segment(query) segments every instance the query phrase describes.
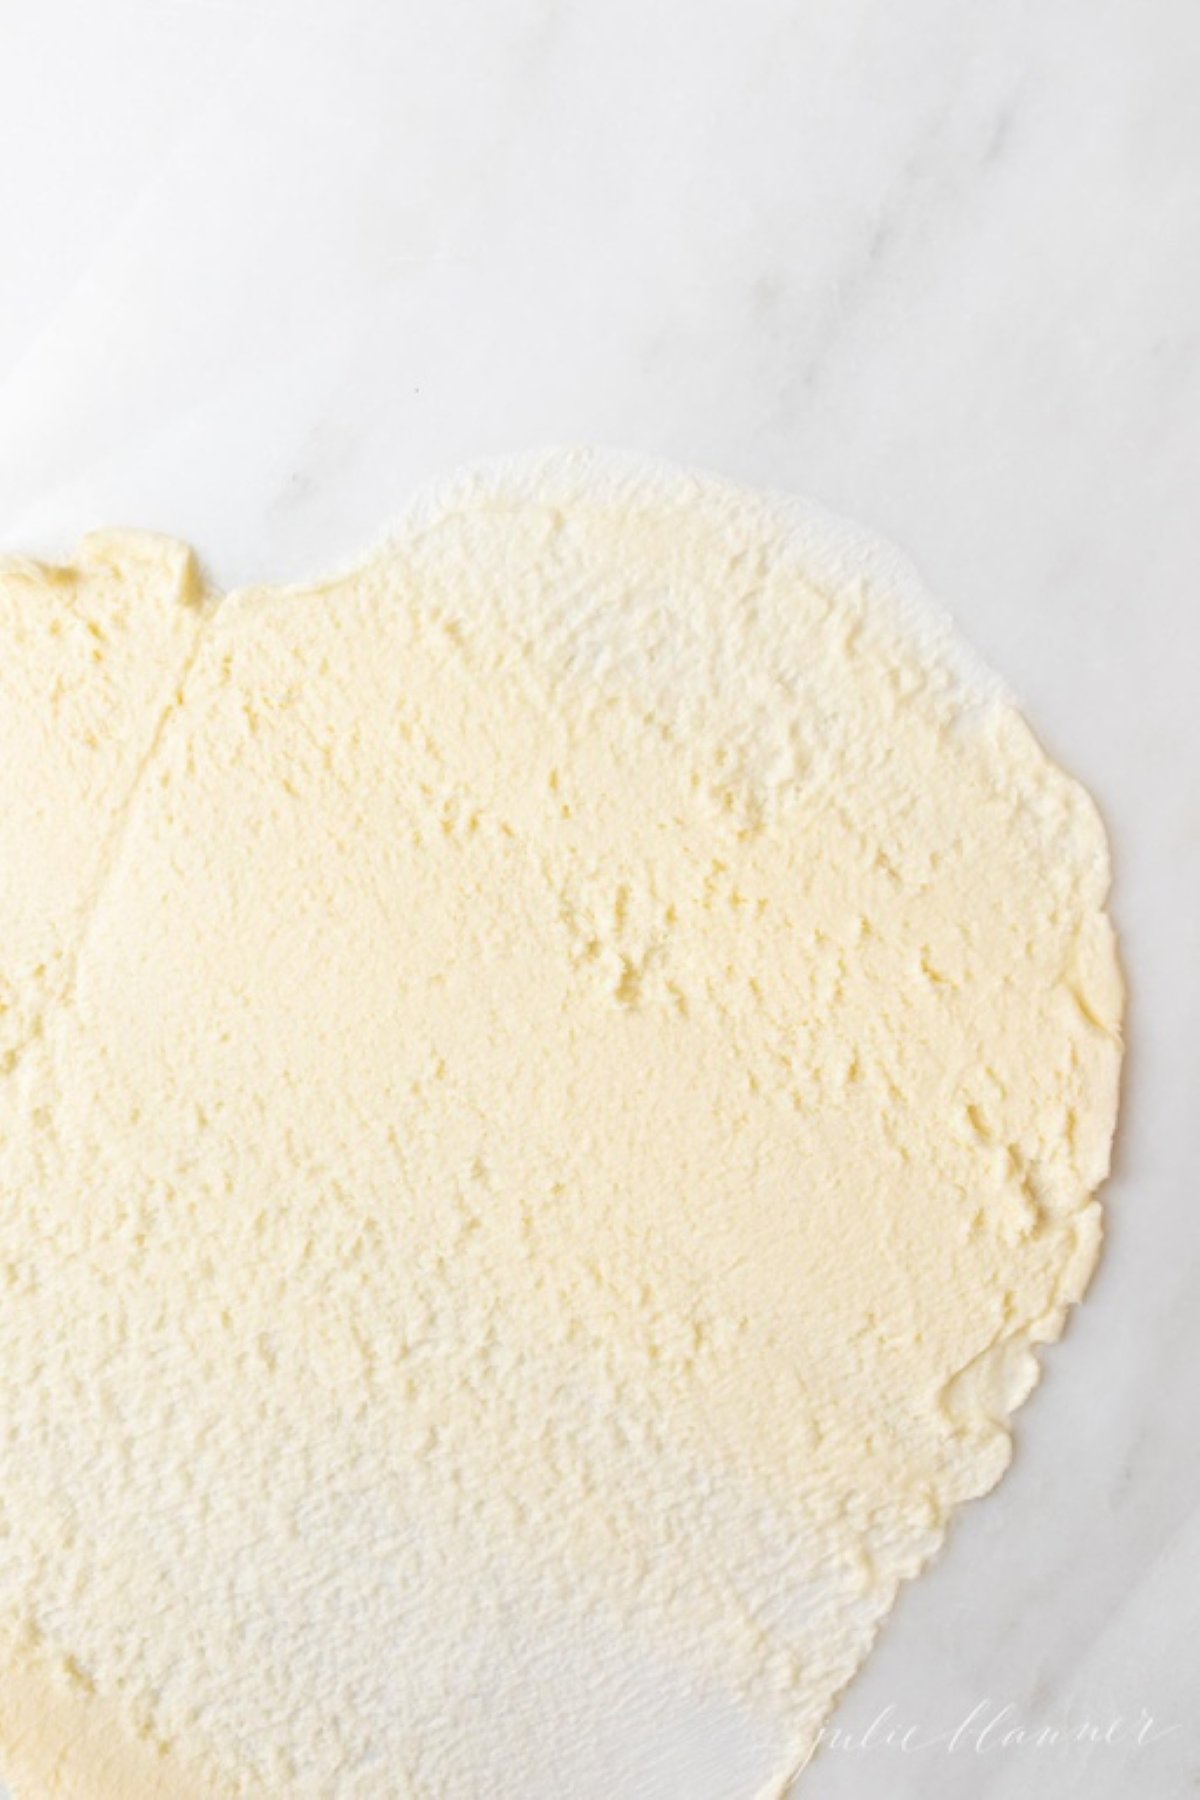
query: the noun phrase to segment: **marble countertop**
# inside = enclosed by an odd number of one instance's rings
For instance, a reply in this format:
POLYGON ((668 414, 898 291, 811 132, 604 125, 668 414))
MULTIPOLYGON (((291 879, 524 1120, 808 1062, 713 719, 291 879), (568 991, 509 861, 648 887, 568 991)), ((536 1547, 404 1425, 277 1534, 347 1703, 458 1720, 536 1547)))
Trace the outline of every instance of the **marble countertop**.
POLYGON ((221 584, 293 577, 345 562, 373 538, 411 488, 476 457, 565 441, 625 446, 815 497, 904 546, 985 657, 1008 678, 1049 747, 1098 797, 1115 841, 1115 909, 1132 997, 1125 1102, 1103 1267, 1019 1425, 1017 1462, 1000 1491, 964 1514, 938 1567, 907 1592, 802 1788, 806 1800, 1181 1800, 1200 1784, 1200 1270, 1195 1152, 1200 1094, 1200 344, 1200 11, 1186 0, 1010 0, 992 8, 939 0, 316 0, 29 0, 6 9, 0 141, 0 547, 53 555, 102 522, 155 526, 192 540, 221 584), (1007 1728, 1074 1732, 1067 1744, 999 1742, 1007 1728))

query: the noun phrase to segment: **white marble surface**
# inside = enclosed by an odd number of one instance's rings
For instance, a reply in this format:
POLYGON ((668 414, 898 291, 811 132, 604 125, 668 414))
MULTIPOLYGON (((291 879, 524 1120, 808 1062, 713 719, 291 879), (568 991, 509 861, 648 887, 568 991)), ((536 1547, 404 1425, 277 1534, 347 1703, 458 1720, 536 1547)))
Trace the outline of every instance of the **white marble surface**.
POLYGON ((566 440, 619 444, 816 496, 906 546, 971 638, 1022 696, 1044 739, 1099 797, 1116 842, 1118 919, 1132 995, 1125 1108, 1103 1269, 1020 1424, 1017 1463, 1001 1490, 963 1517, 939 1566, 907 1594, 837 1724, 875 1741, 823 1754, 801 1786, 806 1800, 1181 1800, 1200 1784, 1200 1312, 1197 1148, 1200 939, 1200 346, 1200 9, 1187 0, 467 0, 9 0, 0 30, 0 546, 56 554, 97 523, 149 524, 191 538, 221 582, 293 576, 346 560, 374 535, 411 486, 475 456, 566 440), (986 1748, 977 1733, 907 1752, 884 1741, 889 1724, 928 1737, 1007 1704, 1027 1727, 1152 1714, 1164 1736, 1140 1747, 986 1748))

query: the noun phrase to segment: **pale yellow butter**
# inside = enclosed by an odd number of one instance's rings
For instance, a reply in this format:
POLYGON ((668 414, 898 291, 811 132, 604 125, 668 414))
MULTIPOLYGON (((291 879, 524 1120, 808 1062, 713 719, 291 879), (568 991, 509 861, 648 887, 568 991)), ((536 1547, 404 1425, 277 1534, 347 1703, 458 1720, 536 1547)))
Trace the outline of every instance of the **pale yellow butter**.
POLYGON ((24 1795, 633 1796, 778 1793, 957 1502, 992 1486, 1010 1455, 1006 1421, 1091 1273, 1116 1103, 1121 990, 1104 904, 1109 862, 1094 807, 955 649, 885 557, 793 505, 608 458, 561 455, 470 478, 420 506, 360 569, 315 587, 206 597, 178 546, 111 535, 72 572, 0 569, 6 757, 0 844, 6 1074, 0 1089, 0 1348, 7 1446, 0 1559, 0 1764, 24 1795))

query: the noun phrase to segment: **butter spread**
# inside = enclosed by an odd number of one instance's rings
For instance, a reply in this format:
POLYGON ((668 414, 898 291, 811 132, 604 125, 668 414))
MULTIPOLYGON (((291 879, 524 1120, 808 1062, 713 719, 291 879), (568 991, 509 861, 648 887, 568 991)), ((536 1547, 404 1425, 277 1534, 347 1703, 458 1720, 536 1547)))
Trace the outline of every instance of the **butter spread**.
POLYGON ((887 554, 801 506, 615 457, 565 452, 471 475, 413 506, 383 546, 347 575, 305 587, 211 593, 182 546, 133 532, 87 538, 73 567, 0 563, 0 1272, 5 1470, 0 1502, 0 1766, 20 1800, 57 1796, 712 1797, 782 1793, 894 1601, 938 1546, 954 1506, 991 1488, 1010 1459, 1009 1417, 1092 1272, 1117 1094, 1121 988, 1105 906, 1109 858, 1097 814, 887 554))

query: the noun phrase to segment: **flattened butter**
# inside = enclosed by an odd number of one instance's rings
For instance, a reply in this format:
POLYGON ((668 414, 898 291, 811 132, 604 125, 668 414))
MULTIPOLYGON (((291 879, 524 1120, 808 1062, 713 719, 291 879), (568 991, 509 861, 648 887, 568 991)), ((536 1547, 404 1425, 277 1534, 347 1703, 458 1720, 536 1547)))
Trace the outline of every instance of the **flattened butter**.
POLYGON ((953 1506, 992 1487, 1010 1458, 1008 1420, 1092 1271, 1116 1105, 1121 989, 1105 906, 1109 863, 1098 815, 883 554, 795 505, 613 458, 564 453, 469 477, 417 507, 361 567, 310 587, 208 593, 181 546, 132 533, 88 539, 74 568, 0 564, 0 1147, 4 1476, 0 1528, 0 1765, 20 1798, 245 1795, 714 1800, 783 1792, 895 1598, 937 1547, 953 1506))

